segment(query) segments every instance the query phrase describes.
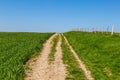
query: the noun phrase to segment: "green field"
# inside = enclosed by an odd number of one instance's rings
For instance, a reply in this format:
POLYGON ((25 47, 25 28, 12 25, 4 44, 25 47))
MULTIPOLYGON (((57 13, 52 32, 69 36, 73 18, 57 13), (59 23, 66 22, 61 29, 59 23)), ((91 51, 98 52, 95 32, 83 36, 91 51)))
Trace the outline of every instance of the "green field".
POLYGON ((10 32, 12 33, 6 32, 0 32, 0 80, 23 80, 23 79, 25 75, 24 70, 25 70, 25 66, 24 65, 26 61, 30 58, 33 53, 36 53, 40 51, 44 42, 54 33, 24 33, 26 32, 22 33, 16 33, 10 32))
MULTIPOLYGON (((120 37, 116 34, 112 35, 109 33, 101 34, 103 33, 97 32, 96 34, 92 32, 80 32, 75 31, 71 32, 68 32, 64 33, 70 44, 73 48, 79 57, 84 63, 89 71, 91 71, 91 73, 95 80, 120 80, 120 37)), ((54 33, 40 33, 12 32, 0 32, 0 80, 24 80, 25 75, 25 71, 28 66, 24 64, 29 60, 29 59, 35 55, 37 55, 38 56, 43 46, 43 43, 54 33)), ((87 80, 84 72, 79 66, 79 65, 76 59, 73 55, 65 41, 63 37, 60 34, 53 38, 52 44, 51 51, 48 57, 49 63, 54 62, 55 55, 57 42, 60 37, 62 38, 62 43, 61 47, 62 47, 63 58, 62 58, 65 65, 66 65, 67 73, 66 80, 87 80)))
POLYGON ((67 37, 67 38, 69 42, 72 46, 73 48, 77 53, 79 57, 82 61, 84 61, 85 64, 90 71, 91 71, 92 75, 95 79, 96 80, 120 80, 120 37, 116 35, 111 36, 110 34, 106 34, 96 33, 97 34, 90 32, 67 32, 63 34, 67 37))

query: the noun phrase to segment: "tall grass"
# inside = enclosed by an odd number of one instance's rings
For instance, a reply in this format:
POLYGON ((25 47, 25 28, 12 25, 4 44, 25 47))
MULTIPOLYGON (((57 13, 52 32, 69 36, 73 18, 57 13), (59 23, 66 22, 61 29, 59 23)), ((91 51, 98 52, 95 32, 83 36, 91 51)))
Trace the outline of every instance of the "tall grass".
POLYGON ((74 56, 73 55, 73 54, 70 50, 63 37, 62 38, 62 48, 63 56, 63 60, 64 64, 66 64, 67 71, 67 75, 66 80, 87 80, 87 79, 84 74, 84 73, 81 68, 80 68, 78 63, 74 56))
POLYGON ((99 33, 97 34, 85 32, 68 32, 64 34, 68 39, 68 40, 74 49, 77 53, 79 57, 83 60, 87 67, 92 73, 93 77, 96 79, 94 80, 120 80, 120 37, 116 35, 110 36, 112 35, 106 34, 99 34, 99 33))

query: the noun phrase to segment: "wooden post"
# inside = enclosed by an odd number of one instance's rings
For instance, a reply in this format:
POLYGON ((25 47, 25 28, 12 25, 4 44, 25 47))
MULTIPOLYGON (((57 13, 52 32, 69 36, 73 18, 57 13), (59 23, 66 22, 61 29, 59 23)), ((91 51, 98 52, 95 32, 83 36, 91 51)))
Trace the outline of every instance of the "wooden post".
POLYGON ((112 26, 112 30, 111 35, 113 35, 114 31, 114 26, 112 26))

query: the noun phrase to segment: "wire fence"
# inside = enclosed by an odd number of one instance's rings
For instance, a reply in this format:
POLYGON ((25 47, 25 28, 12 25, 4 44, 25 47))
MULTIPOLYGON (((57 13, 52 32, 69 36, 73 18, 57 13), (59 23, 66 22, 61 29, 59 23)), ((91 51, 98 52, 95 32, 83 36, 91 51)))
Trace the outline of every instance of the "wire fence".
POLYGON ((76 28, 69 30, 72 31, 76 31, 87 32, 100 33, 105 34, 109 34, 113 35, 115 33, 115 34, 119 34, 120 37, 120 32, 115 32, 114 27, 115 28, 114 26, 109 27, 108 25, 108 27, 96 28, 76 28))

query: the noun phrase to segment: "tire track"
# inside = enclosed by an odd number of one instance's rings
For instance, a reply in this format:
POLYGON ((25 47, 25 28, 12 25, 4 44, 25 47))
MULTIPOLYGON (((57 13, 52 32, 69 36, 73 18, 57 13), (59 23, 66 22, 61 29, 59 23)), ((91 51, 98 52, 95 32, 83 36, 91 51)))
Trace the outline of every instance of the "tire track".
POLYGON ((62 44, 61 40, 61 36, 59 34, 59 38, 56 48, 56 52, 54 56, 55 56, 55 60, 52 66, 52 64, 51 64, 49 73, 47 74, 50 74, 49 79, 50 80, 65 80, 66 76, 66 68, 64 64, 63 65, 62 54, 61 42, 62 44))
POLYGON ((28 64, 31 70, 28 70, 26 73, 26 75, 25 80, 48 80, 46 78, 49 76, 45 74, 48 73, 49 69, 48 60, 48 56, 51 50, 52 44, 51 44, 53 39, 56 35, 55 33, 52 37, 51 36, 49 40, 46 40, 48 41, 44 44, 43 48, 42 52, 41 52, 39 57, 36 58, 38 59, 34 62, 33 60, 28 61, 28 64))
POLYGON ((55 56, 55 60, 53 64, 49 64, 48 56, 49 56, 51 49, 52 45, 51 43, 53 39, 58 34, 53 35, 44 45, 44 47, 42 51, 40 56, 38 57, 36 62, 35 63, 31 62, 29 62, 30 64, 29 63, 31 70, 28 71, 26 75, 28 76, 24 79, 27 80, 65 80, 66 76, 66 69, 64 63, 63 65, 62 54, 61 42, 62 44, 61 40, 61 36, 59 34, 59 39, 57 43, 55 55, 53 56, 55 56))

